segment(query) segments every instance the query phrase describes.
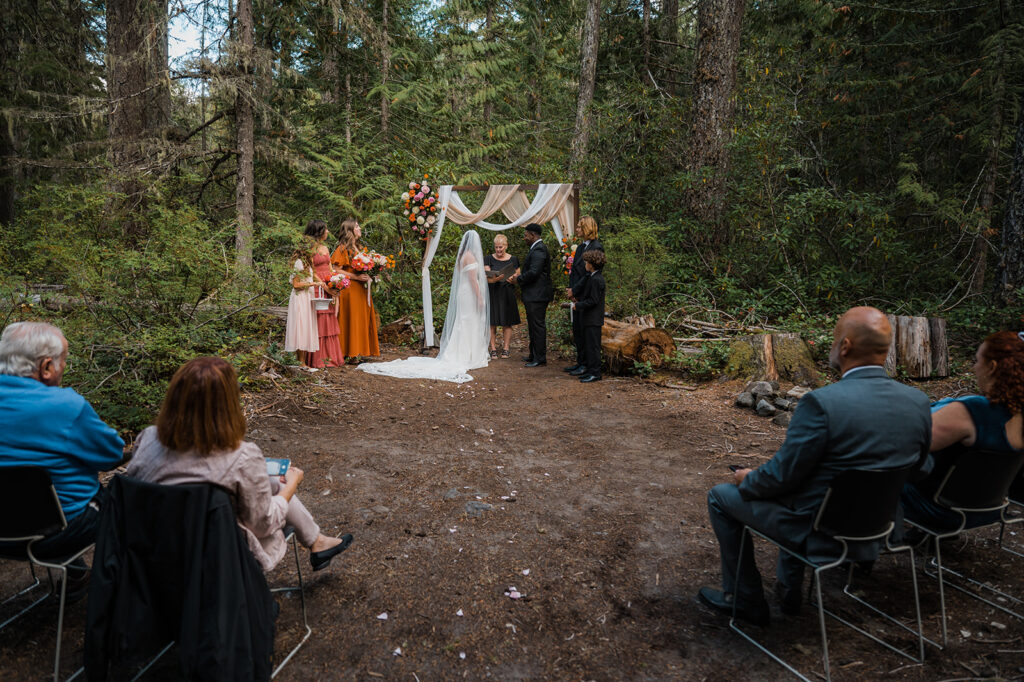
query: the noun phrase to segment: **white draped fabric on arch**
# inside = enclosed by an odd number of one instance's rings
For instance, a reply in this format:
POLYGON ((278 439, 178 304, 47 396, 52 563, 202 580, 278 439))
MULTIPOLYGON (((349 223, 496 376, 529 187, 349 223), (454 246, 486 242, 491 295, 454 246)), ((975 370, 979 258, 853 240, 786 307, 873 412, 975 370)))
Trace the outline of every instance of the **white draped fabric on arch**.
POLYGON ((433 322, 431 282, 429 268, 437 249, 445 222, 449 220, 459 225, 474 225, 492 231, 501 231, 534 223, 544 224, 550 222, 560 244, 564 236, 572 236, 577 219, 576 189, 573 183, 538 184, 534 199, 530 201, 521 185, 489 185, 481 209, 474 214, 467 208, 453 185, 440 186, 438 196, 440 209, 434 231, 429 239, 422 267, 422 290, 424 321, 424 346, 435 346, 435 335, 433 322), (486 220, 499 211, 511 222, 504 224, 491 223, 486 220))

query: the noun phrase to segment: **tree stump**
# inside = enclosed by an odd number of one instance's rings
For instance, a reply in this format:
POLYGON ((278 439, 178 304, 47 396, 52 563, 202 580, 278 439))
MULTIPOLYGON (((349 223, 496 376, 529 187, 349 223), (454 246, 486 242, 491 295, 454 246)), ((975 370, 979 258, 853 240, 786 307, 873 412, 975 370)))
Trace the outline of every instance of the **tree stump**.
POLYGON ((726 372, 730 376, 747 380, 764 381, 776 381, 782 378, 797 384, 815 387, 819 384, 818 372, 809 348, 797 333, 778 333, 753 336, 739 337, 730 343, 726 372))
POLYGON ((649 363, 652 368, 658 368, 663 365, 665 356, 675 351, 675 343, 670 334, 663 329, 632 324, 609 319, 605 319, 602 329, 602 352, 611 373, 627 373, 633 369, 634 362, 649 363))
POLYGON ((933 377, 944 377, 949 375, 948 344, 946 336, 946 321, 942 318, 934 318, 887 315, 893 332, 885 367, 892 376, 900 367, 908 377, 917 379, 933 377))
POLYGON ((423 330, 414 325, 410 317, 403 317, 388 324, 381 327, 378 333, 380 342, 396 345, 406 344, 410 342, 423 330))

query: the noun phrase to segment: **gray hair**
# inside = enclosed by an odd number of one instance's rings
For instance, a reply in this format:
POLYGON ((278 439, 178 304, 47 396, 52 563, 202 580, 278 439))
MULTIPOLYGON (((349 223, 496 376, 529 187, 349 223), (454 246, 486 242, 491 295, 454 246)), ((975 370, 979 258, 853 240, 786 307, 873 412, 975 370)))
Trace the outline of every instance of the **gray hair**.
POLYGON ((36 370, 38 362, 45 358, 59 358, 64 350, 64 336, 60 329, 48 323, 36 322, 17 322, 7 326, 0 337, 0 374, 26 377, 30 377, 36 370))

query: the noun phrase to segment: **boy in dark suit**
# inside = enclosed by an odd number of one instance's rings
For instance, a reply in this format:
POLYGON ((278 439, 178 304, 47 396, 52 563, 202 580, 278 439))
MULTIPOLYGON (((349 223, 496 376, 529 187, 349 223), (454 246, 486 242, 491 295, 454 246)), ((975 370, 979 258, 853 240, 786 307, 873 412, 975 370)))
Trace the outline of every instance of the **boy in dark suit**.
POLYGON ((605 252, 601 250, 590 250, 583 254, 587 274, 582 286, 581 295, 577 301, 572 304, 575 315, 579 317, 583 338, 583 345, 585 353, 585 366, 569 373, 574 376, 579 376, 582 383, 589 383, 601 380, 601 332, 604 320, 606 284, 601 271, 606 262, 605 252))
MULTIPOLYGON (((598 227, 594 218, 590 216, 582 216, 577 224, 576 232, 583 241, 575 249, 569 276, 569 286, 565 292, 568 301, 576 301, 582 297, 582 289, 588 275, 585 267, 584 254, 590 250, 603 250, 603 246, 598 239, 598 227)), ((586 365, 583 330, 580 324, 579 316, 573 314, 572 319, 573 342, 576 349, 576 358, 574 364, 564 368, 567 373, 585 369, 586 365)))

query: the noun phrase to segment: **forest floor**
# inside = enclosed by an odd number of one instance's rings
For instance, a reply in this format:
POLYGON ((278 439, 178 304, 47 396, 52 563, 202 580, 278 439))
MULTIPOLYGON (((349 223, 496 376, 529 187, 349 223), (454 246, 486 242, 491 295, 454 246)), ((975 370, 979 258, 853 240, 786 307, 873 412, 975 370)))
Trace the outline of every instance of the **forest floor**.
MULTIPOLYGON (((518 337, 513 359, 494 361, 464 385, 369 376, 349 366, 305 378, 273 377, 275 388, 246 395, 251 438, 270 456, 290 458, 306 472, 299 494, 328 534, 354 533, 355 543, 326 570, 312 575, 302 551, 313 636, 281 675, 287 680, 655 680, 790 679, 783 670, 729 630, 726 619, 697 603, 697 588, 719 583, 719 550, 707 520, 706 491, 728 477, 727 464, 755 465, 768 459, 784 438, 784 429, 732 405, 741 384, 715 382, 698 386, 613 377, 586 386, 566 376, 556 358, 545 368, 526 369, 519 360, 524 340, 518 337)), ((951 641, 945 652, 929 647, 925 665, 916 665, 830 623, 831 649, 835 680, 1024 678, 1024 624, 957 594, 949 596, 951 641)), ((0 667, 6 680, 39 678, 53 652, 56 608, 50 604, 0 633, 0 667)), ((784 617, 773 603, 773 626, 759 632, 803 670, 820 669, 816 616, 806 606, 801 617, 784 617)), ((882 558, 864 587, 904 616, 913 613, 905 558, 882 558)), ((997 574, 1013 576, 1008 587, 1024 595, 1021 560, 972 539, 953 545, 952 558, 982 562, 997 574)), ((80 663, 85 604, 77 603, 67 613, 65 670, 80 663)), ((282 597, 276 648, 285 652, 299 639, 298 599, 282 597)), ((922 578, 922 605, 927 632, 936 637, 939 627, 936 585, 922 578)), ((23 579, 23 566, 6 562, 0 565, 0 582, 6 595, 23 579)), ((287 559, 270 575, 271 586, 294 583, 294 564, 287 559)), ((758 544, 759 561, 771 594, 773 552, 758 544)), ((943 395, 955 386, 934 382, 920 385, 928 394, 943 395)), ((409 350, 388 348, 386 359, 409 354, 409 350)))

